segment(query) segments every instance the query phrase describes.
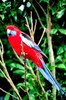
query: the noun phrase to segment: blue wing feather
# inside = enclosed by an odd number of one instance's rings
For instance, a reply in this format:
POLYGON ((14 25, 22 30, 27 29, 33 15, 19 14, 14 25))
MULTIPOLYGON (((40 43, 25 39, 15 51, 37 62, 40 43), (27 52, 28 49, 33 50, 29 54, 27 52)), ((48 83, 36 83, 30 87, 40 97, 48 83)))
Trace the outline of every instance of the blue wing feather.
POLYGON ((47 67, 45 63, 43 63, 45 62, 40 59, 41 62, 43 66, 43 69, 39 67, 38 70, 39 68, 39 70, 42 74, 51 84, 55 86, 58 91, 60 91, 62 89, 60 85, 57 81, 53 76, 49 69, 47 67))

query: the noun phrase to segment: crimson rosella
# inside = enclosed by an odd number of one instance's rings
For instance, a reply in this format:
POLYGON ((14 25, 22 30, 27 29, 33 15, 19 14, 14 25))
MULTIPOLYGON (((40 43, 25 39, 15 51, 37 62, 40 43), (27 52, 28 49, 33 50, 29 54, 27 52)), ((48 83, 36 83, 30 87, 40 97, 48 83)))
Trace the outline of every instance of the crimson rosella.
POLYGON ((45 78, 46 79, 53 85, 56 87, 56 88, 62 95, 65 94, 65 93, 58 82, 57 81, 52 75, 50 71, 47 67, 43 59, 42 55, 45 55, 43 53, 37 44, 26 34, 20 30, 18 29, 19 28, 13 25, 10 25, 6 27, 7 32, 8 40, 10 44, 13 49, 17 54, 17 55, 22 56, 23 55, 25 59, 27 59, 32 60, 32 61, 38 68, 41 73, 45 78), (23 54, 24 52, 24 56, 23 54))

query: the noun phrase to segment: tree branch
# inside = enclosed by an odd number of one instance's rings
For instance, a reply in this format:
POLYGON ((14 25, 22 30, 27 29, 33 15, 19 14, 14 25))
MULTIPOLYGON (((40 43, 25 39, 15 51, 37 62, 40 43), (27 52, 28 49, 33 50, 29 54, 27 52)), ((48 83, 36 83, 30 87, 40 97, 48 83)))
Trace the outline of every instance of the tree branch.
POLYGON ((7 94, 8 94, 12 97, 18 100, 19 100, 19 98, 6 91, 0 87, 0 90, 7 94))
POLYGON ((40 44, 44 36, 45 30, 46 29, 44 29, 40 39, 38 43, 38 46, 40 44))
MULTIPOLYGON (((34 31, 35 32, 33 29, 33 25, 32 21, 33 23, 32 15, 32 11, 31 14, 31 24, 32 24, 30 29, 29 25, 28 20, 26 16, 26 25, 30 33, 30 37, 31 35, 33 42, 34 40, 34 33, 35 35, 34 31)), ((38 71, 37 67, 35 67, 36 71, 36 80, 41 88, 45 96, 45 99, 48 100, 47 97, 47 96, 43 87, 41 83, 38 71)), ((39 42, 40 43, 43 37, 45 31, 45 27, 43 33, 43 34, 39 42)), ((36 30, 35 27, 36 23, 35 21, 34 29, 36 30)), ((35 75, 34 74, 34 76, 35 76, 35 75)))
POLYGON ((12 80, 7 70, 3 57, 4 52, 4 48, 1 40, 0 41, 0 46, 1 44, 0 53, 0 59, 1 57, 0 63, 3 69, 2 71, 0 68, 0 70, 4 76, 11 86, 16 93, 19 99, 19 100, 23 100, 22 99, 19 93, 12 80))
MULTIPOLYGON (((48 6, 47 9, 47 34, 48 42, 49 54, 49 58, 51 66, 55 66, 54 55, 52 43, 52 36, 50 34, 51 28, 52 26, 51 17, 49 13, 49 8, 48 6)), ((56 100, 56 89, 53 85, 52 92, 53 96, 53 100, 56 100)), ((55 78, 56 76, 56 74, 55 67, 53 67, 52 73, 55 78)), ((49 6, 49 4, 47 5, 49 6)))

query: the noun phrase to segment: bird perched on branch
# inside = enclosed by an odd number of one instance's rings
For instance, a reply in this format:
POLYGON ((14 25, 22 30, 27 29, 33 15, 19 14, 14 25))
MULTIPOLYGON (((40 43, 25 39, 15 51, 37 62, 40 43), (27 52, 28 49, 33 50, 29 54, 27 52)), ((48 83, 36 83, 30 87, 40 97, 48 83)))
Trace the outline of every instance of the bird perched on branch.
POLYGON ((55 85, 55 88, 62 94, 60 95, 65 95, 66 97, 66 92, 65 92, 57 81, 53 76, 50 71, 47 67, 43 59, 42 55, 45 55, 41 50, 37 44, 33 41, 32 40, 27 34, 18 29, 19 28, 13 25, 10 25, 6 27, 8 39, 9 42, 14 51, 18 54, 16 55, 22 56, 26 59, 32 60, 32 61, 38 68, 38 69, 44 77, 44 78, 50 82, 54 87, 55 85))

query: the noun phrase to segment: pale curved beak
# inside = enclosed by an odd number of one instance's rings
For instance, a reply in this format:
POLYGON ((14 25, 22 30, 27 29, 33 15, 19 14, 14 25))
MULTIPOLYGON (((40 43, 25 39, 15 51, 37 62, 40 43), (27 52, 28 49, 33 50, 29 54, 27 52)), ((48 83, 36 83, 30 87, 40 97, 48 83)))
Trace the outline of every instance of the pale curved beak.
POLYGON ((8 30, 7 28, 7 34, 11 33, 10 32, 9 28, 8 30))

